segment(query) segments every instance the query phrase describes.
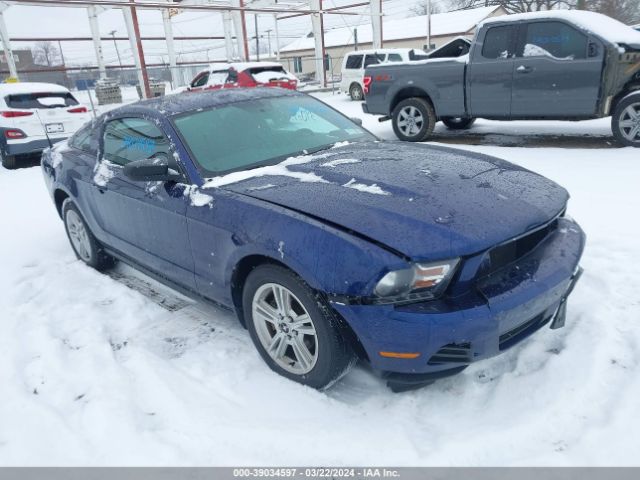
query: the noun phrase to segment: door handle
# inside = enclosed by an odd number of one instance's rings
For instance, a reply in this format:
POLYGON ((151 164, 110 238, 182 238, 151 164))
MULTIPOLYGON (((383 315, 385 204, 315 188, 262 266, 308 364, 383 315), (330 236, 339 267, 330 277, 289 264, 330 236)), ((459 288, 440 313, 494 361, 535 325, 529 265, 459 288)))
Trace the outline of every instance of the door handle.
POLYGON ((533 71, 534 70, 533 67, 521 65, 517 67, 516 70, 519 73, 529 73, 533 71))

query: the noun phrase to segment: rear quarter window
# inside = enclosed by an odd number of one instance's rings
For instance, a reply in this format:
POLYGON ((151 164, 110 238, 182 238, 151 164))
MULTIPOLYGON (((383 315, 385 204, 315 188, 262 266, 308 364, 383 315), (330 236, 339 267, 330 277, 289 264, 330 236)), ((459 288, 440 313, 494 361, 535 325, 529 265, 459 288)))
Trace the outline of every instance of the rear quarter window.
POLYGON ((72 147, 90 154, 96 154, 98 150, 98 136, 96 131, 90 123, 83 127, 70 138, 68 143, 72 147))

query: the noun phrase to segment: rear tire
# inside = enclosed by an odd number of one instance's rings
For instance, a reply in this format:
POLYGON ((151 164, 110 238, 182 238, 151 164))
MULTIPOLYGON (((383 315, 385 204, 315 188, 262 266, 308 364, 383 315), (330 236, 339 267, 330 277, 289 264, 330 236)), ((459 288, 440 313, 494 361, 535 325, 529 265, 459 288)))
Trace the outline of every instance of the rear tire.
POLYGON ((442 119, 442 121, 448 129, 455 130, 465 130, 470 128, 475 123, 476 119, 471 117, 447 117, 442 119))
POLYGON ((2 158, 2 166, 7 169, 15 169, 17 165, 16 158, 15 156, 9 155, 4 155, 3 153, 2 158))
POLYGON ((364 94, 362 88, 359 84, 355 83, 350 86, 349 93, 350 96, 352 101, 362 101, 364 97, 364 94))
POLYGON ((265 264, 254 269, 248 276, 243 289, 243 309, 251 338, 262 358, 273 371, 293 381, 318 389, 328 388, 345 375, 355 363, 356 358, 345 333, 345 328, 338 317, 324 299, 314 291, 296 274, 279 265, 265 264))
POLYGON ((612 131, 615 138, 618 143, 625 146, 640 147, 640 92, 636 92, 628 95, 620 100, 613 111, 612 118, 612 131))
POLYGON ((394 132, 401 141, 418 142, 426 140, 431 134, 437 121, 434 109, 430 102, 423 98, 413 97, 401 101, 394 109, 392 115, 392 124, 394 132))
POLYGON ((77 207, 68 197, 62 204, 63 219, 68 238, 75 253, 78 259, 82 261, 89 266, 99 271, 107 269, 111 267, 115 264, 115 259, 104 252, 103 248, 93 235, 77 207))

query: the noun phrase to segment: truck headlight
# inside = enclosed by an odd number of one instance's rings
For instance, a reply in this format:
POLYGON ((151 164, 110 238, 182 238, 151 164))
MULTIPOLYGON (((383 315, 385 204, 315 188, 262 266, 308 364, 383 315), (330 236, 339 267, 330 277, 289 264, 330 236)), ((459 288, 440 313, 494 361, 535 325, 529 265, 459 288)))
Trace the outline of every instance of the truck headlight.
POLYGON ((454 259, 430 263, 416 263, 410 268, 388 272, 378 283, 374 290, 375 295, 391 301, 405 299, 426 299, 433 298, 444 291, 449 283, 460 259, 454 259))

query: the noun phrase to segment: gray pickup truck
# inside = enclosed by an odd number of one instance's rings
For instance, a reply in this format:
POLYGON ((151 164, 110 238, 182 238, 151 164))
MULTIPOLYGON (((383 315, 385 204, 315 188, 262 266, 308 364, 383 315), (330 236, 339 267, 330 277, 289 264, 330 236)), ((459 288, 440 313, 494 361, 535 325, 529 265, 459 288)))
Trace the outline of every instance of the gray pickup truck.
POLYGON ((406 141, 423 141, 428 139, 437 121, 442 121, 450 129, 468 129, 477 117, 502 120, 581 120, 611 116, 613 135, 622 145, 640 147, 640 32, 606 16, 584 11, 548 11, 496 17, 484 21, 478 28, 468 54, 447 58, 438 58, 403 64, 385 64, 369 67, 365 73, 365 113, 382 115, 381 120, 391 120, 396 137, 406 141))

